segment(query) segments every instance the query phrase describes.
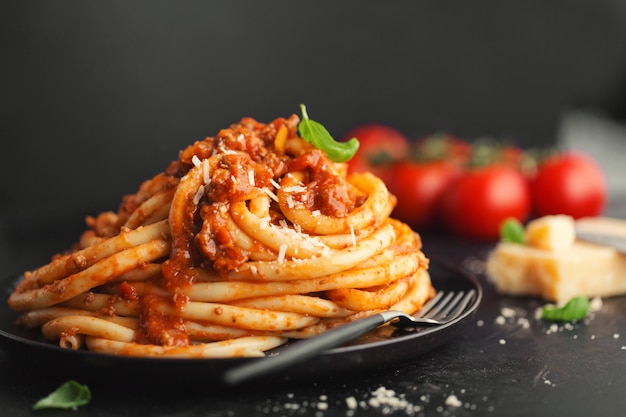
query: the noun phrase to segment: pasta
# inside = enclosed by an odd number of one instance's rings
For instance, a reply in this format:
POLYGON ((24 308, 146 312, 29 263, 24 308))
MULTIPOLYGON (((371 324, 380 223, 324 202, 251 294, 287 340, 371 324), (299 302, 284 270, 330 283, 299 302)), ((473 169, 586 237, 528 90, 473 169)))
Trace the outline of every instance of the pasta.
POLYGON ((205 357, 259 356, 292 338, 307 338, 347 322, 390 308, 414 313, 434 292, 428 273, 428 260, 421 250, 421 237, 406 225, 390 217, 396 201, 381 180, 370 173, 348 174, 346 164, 332 162, 327 155, 298 136, 298 115, 264 124, 249 117, 185 148, 166 169, 140 185, 136 193, 124 197, 117 211, 108 211, 86 219, 87 228, 71 249, 54 257, 50 263, 25 274, 8 300, 9 307, 20 313, 18 325, 40 329, 44 337, 68 349, 86 349, 120 355, 174 357, 205 357))

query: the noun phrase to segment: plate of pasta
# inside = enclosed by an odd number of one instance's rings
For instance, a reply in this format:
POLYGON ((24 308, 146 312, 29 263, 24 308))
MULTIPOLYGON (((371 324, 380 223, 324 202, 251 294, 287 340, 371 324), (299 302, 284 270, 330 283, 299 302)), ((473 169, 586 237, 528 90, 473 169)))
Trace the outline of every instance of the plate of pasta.
MULTIPOLYGON (((39 374, 52 373, 63 373, 74 378, 97 373, 99 380, 122 380, 128 384, 154 382, 154 375, 184 375, 187 381, 201 381, 205 385, 226 386, 223 376, 226 372, 248 361, 259 360, 264 358, 210 358, 204 359, 176 357, 163 358, 116 355, 92 352, 87 350, 68 350, 46 340, 38 330, 22 328, 14 323, 18 315, 5 304, 0 306, 0 346, 13 353, 23 363, 14 363, 21 373, 29 369, 39 374)), ((480 303, 482 292, 478 279, 470 273, 439 262, 431 262, 430 271, 434 285, 443 290, 465 291, 474 290, 477 296, 458 319, 444 326, 408 332, 401 332, 388 325, 348 344, 325 351, 313 358, 273 375, 273 381, 299 381, 343 375, 355 375, 377 368, 392 366, 416 359, 447 343, 453 343, 455 339, 469 323, 480 303)), ((280 354, 281 349, 289 349, 289 342, 267 352, 267 355, 280 354)), ((8 295, 14 287, 15 280, 7 280, 3 294, 8 295)))
POLYGON ((87 217, 86 228, 73 246, 53 256, 49 263, 24 273, 16 282, 9 283, 0 321, 0 334, 7 345, 33 353, 33 357, 56 355, 54 363, 78 362, 82 367, 115 370, 145 367, 144 371, 178 372, 205 377, 210 371, 214 381, 226 370, 245 361, 259 360, 289 348, 289 341, 308 338, 338 326, 390 308, 413 314, 439 289, 474 290, 478 295, 461 317, 445 326, 401 335, 388 325, 349 345, 331 349, 289 371, 300 375, 367 367, 414 357, 447 341, 476 309, 480 301, 480 287, 473 275, 430 261, 423 252, 420 234, 391 216, 396 200, 381 179, 370 173, 350 173, 345 162, 355 150, 355 141, 336 143, 321 125, 309 119, 303 106, 301 119, 295 115, 263 124, 249 117, 187 147, 166 168, 141 184, 135 193, 123 196, 118 209, 87 217))

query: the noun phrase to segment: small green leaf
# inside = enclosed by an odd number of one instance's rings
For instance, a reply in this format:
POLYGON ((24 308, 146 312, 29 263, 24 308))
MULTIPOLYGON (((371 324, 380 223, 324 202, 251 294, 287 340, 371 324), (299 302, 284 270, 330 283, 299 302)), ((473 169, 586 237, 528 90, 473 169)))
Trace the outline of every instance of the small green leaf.
POLYGON ((564 322, 580 320, 586 317, 587 312, 589 308, 589 300, 585 297, 574 297, 567 304, 562 307, 546 306, 543 307, 542 316, 543 319, 553 321, 564 321, 564 322))
POLYGON ((33 407, 34 410, 53 408, 70 409, 75 410, 80 406, 84 405, 90 402, 91 398, 91 393, 88 387, 73 380, 70 380, 59 387, 47 396, 39 400, 33 407))
POLYGON ((505 242, 521 244, 525 244, 526 241, 525 236, 525 231, 524 227, 520 221, 514 218, 508 218, 501 224, 500 231, 501 240, 505 242))
POLYGON ((305 105, 301 103, 302 119, 298 126, 300 136, 307 142, 324 151, 333 162, 345 162, 354 156, 359 147, 359 143, 356 138, 352 138, 348 141, 344 142, 336 142, 323 125, 310 119, 307 114, 305 105))

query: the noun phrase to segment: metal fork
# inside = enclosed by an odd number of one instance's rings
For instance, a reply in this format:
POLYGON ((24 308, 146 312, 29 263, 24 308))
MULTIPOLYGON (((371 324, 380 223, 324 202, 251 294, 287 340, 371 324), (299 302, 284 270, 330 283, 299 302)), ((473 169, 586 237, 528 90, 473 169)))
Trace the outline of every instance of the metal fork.
POLYGON ((382 312, 338 327, 311 338, 295 343, 279 354, 248 362, 227 371, 224 376, 224 380, 227 384, 235 385, 249 379, 275 372, 314 356, 324 350, 337 346, 354 339, 384 324, 388 323, 400 327, 427 327, 443 325, 461 316, 475 295, 475 291, 471 290, 467 292, 445 292, 441 291, 424 305, 420 311, 413 316, 399 311, 391 310, 382 312))

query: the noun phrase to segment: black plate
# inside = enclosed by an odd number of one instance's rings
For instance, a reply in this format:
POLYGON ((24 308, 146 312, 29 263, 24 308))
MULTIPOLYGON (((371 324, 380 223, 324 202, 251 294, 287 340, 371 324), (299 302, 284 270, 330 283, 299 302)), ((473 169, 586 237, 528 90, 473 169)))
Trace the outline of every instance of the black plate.
MULTIPOLYGON (((174 382, 179 376, 187 381, 201 381, 205 384, 223 384, 222 374, 245 361, 264 360, 259 358, 197 359, 128 357, 97 353, 84 350, 66 350, 43 340, 38 329, 27 332, 13 324, 17 316, 3 301, 0 305, 0 340, 4 349, 16 355, 16 366, 29 366, 32 372, 53 372, 70 369, 74 372, 97 373, 100 378, 113 378, 136 382, 145 382, 157 375, 174 382)), ((401 362, 414 358, 436 348, 452 339, 478 308, 482 297, 482 290, 475 276, 447 265, 431 261, 430 273, 433 284, 437 290, 475 290, 478 295, 459 318, 445 325, 411 332, 375 334, 349 344, 328 350, 316 357, 296 365, 271 378, 275 381, 279 378, 287 381, 304 378, 308 380, 317 376, 340 375, 345 372, 357 372, 401 362)), ((9 281, 4 284, 5 300, 13 289, 14 281, 9 281)), ((271 354, 279 354, 288 344, 275 349, 271 354)))

